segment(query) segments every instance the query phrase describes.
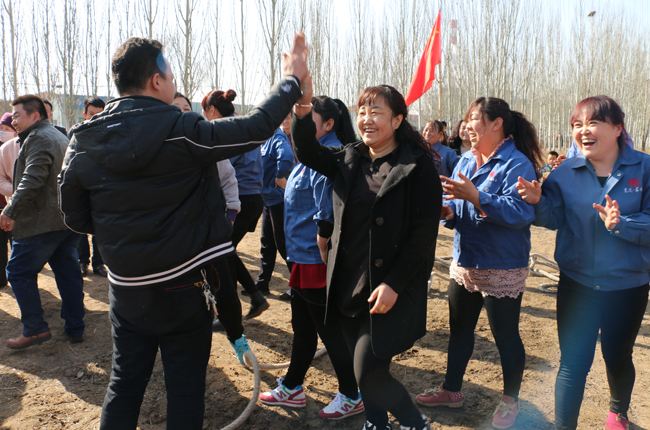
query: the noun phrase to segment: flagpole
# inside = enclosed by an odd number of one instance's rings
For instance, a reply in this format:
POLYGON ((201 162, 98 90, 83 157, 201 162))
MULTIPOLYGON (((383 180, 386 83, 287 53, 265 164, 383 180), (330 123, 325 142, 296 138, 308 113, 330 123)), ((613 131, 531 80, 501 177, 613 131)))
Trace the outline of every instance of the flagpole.
MULTIPOLYGON (((438 102, 439 114, 439 121, 442 121, 442 114, 441 110, 442 102, 442 95, 441 78, 439 74, 438 73, 437 80, 438 78, 439 90, 439 98, 438 102)), ((440 65, 438 65, 438 71, 440 74, 440 69, 441 69, 440 65)))
POLYGON ((418 99, 418 132, 422 131, 421 130, 421 99, 422 98, 418 99))
MULTIPOLYGON (((438 63, 438 73, 437 77, 439 86, 439 98, 438 102, 439 112, 439 121, 442 121, 442 113, 441 109, 442 103, 442 95, 441 78, 440 74, 442 66, 441 64, 442 56, 441 54, 440 57, 440 63, 438 63)), ((440 13, 441 15, 441 9, 440 0, 438 2, 439 15, 440 13)), ((437 30, 441 31, 441 27, 437 30)), ((442 44, 442 38, 441 40, 441 46, 442 44)))

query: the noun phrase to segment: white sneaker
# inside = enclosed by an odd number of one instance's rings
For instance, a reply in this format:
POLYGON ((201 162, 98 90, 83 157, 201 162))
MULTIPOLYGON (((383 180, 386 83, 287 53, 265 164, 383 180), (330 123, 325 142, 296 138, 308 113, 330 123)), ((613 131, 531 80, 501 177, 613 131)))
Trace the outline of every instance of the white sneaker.
POLYGON ((283 378, 278 378, 277 381, 279 385, 274 390, 260 394, 259 398, 262 403, 272 406, 286 406, 296 408, 301 408, 306 406, 306 399, 302 385, 297 386, 293 389, 288 389, 283 383, 283 378))
POLYGON ((365 408, 360 394, 356 400, 351 399, 339 392, 338 392, 333 401, 319 412, 319 416, 324 419, 329 419, 336 420, 341 419, 359 414, 363 412, 365 408))

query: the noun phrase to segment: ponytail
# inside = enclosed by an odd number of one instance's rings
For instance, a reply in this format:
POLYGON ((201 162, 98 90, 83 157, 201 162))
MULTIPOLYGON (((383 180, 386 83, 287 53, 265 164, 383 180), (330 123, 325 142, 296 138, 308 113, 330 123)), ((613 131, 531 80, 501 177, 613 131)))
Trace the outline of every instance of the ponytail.
POLYGON ((335 120, 331 131, 335 132, 338 139, 343 145, 353 142, 357 140, 347 106, 341 100, 335 99, 325 96, 312 97, 312 107, 313 111, 319 114, 324 122, 331 119, 335 120))
POLYGON ((344 145, 354 142, 358 140, 355 132, 352 123, 351 117, 346 105, 341 100, 337 99, 333 99, 338 106, 339 110, 339 123, 338 128, 336 132, 337 137, 341 142, 344 145))
POLYGON ((539 145, 539 141, 536 129, 532 123, 528 121, 523 113, 516 111, 510 111, 513 119, 513 126, 511 131, 506 135, 512 135, 516 148, 521 151, 531 162, 537 172, 543 165, 543 157, 539 145))
POLYGON ((502 118, 503 122, 503 130, 506 136, 512 136, 516 148, 526 156, 531 162, 537 172, 544 165, 541 151, 539 145, 539 141, 535 127, 532 123, 528 121, 523 113, 511 110, 507 102, 499 98, 485 97, 479 97, 471 103, 466 115, 466 121, 473 109, 477 109, 491 121, 493 121, 497 118, 502 118))

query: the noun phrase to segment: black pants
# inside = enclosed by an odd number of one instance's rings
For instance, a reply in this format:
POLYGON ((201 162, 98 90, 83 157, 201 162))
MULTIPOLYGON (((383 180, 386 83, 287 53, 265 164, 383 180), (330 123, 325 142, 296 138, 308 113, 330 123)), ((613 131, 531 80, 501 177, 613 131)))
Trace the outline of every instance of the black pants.
MULTIPOLYGON (((339 391, 346 396, 353 399, 358 398, 358 390, 354 372, 352 356, 345 341, 338 321, 331 320, 325 326, 325 306, 308 302, 301 296, 300 292, 294 289, 291 298, 293 341, 290 365, 284 379, 284 385, 291 389, 303 384, 305 376, 310 366, 317 348, 318 336, 321 338, 326 348, 339 382, 339 391)), ((309 290, 310 298, 315 294, 321 295, 325 298, 325 287, 317 290, 309 290)))
POLYGON ((452 279, 449 285, 450 338, 448 352, 448 362, 445 380, 443 388, 449 391, 460 391, 462 387, 463 377, 474 348, 474 333, 482 307, 485 306, 492 333, 499 351, 502 366, 504 383, 504 394, 517 400, 523 376, 525 364, 525 350, 519 334, 519 320, 523 293, 515 299, 509 297, 499 298, 488 296, 484 298, 480 292, 469 292, 464 287, 452 279))
MULTIPOLYGON (((88 265, 91 261, 90 249, 88 241, 88 235, 84 234, 80 234, 80 241, 77 249, 79 256, 79 260, 80 264, 88 265)), ((93 249, 92 256, 92 267, 94 268, 104 265, 103 260, 100 253, 94 236, 91 236, 92 240, 93 249)))
POLYGON ((190 284, 184 287, 168 288, 156 287, 140 289, 116 289, 111 285, 109 291, 113 344, 113 366, 110 380, 103 406, 100 424, 102 430, 127 430, 136 428, 144 393, 151 375, 158 348, 161 352, 167 396, 167 429, 199 430, 203 428, 205 382, 212 337, 211 324, 213 315, 207 310, 202 290, 190 284))
MULTIPOLYGON (((232 241, 235 248, 237 248, 238 244, 248 232, 254 232, 258 221, 262 213, 264 206, 262 197, 259 193, 252 195, 240 195, 241 208, 235 220, 233 227, 232 241)), ((230 257, 231 276, 235 285, 239 282, 246 291, 251 295, 258 289, 248 270, 237 254, 230 257)))
POLYGON ((8 260, 8 246, 10 242, 11 238, 11 233, 0 229, 0 288, 1 288, 7 285, 7 277, 6 268, 8 260))
POLYGON ((260 272, 256 280, 256 284, 259 289, 268 289, 271 278, 274 270, 277 252, 279 252, 282 257, 285 261, 290 273, 292 265, 291 262, 286 262, 286 248, 284 228, 284 202, 278 204, 264 207, 262 214, 261 245, 261 265, 260 272))
POLYGON ((218 274, 216 276, 212 270, 206 270, 207 278, 209 283, 214 286, 215 291, 216 306, 219 318, 226 332, 227 338, 233 343, 242 336, 243 332, 241 303, 236 290, 236 284, 232 281, 228 257, 228 259, 221 259, 210 262, 218 274))
POLYGON ((632 358, 633 348, 648 302, 649 285, 617 291, 599 291, 580 284, 561 273, 558 286, 557 309, 557 319, 561 360, 556 382, 555 399, 556 430, 576 429, 587 376, 593 362, 599 331, 601 336, 601 346, 610 388, 610 410, 617 414, 627 415, 635 379, 635 370, 632 358))
POLYGON ((336 311, 344 337, 353 356, 355 376, 364 402, 366 418, 379 429, 384 429, 388 423, 388 412, 394 415, 401 425, 410 427, 423 428, 425 424, 420 413, 413 403, 407 390, 390 372, 390 365, 393 358, 385 359, 375 356, 372 349, 370 331, 370 314, 365 312, 355 317, 346 317, 336 311))

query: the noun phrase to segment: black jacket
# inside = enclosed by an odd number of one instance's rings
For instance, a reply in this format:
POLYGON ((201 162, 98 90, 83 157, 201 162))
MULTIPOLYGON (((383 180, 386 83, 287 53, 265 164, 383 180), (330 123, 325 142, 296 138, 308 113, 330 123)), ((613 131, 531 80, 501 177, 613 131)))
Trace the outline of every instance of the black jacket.
MULTIPOLYGON (((427 285, 433 264, 442 203, 442 190, 439 178, 432 159, 421 150, 402 143, 396 165, 392 168, 377 195, 372 211, 370 238, 369 279, 371 291, 384 282, 399 294, 398 298, 393 308, 385 314, 371 314, 371 340, 374 353, 379 357, 388 358, 407 350, 426 333, 427 285)), ((341 233, 341 222, 347 209, 346 202, 352 189, 361 157, 355 147, 364 143, 360 142, 348 145, 344 149, 327 147, 318 143, 315 137, 316 129, 310 114, 302 119, 293 118, 292 134, 295 153, 299 161, 329 178, 333 183, 334 227, 328 256, 327 279, 328 309, 330 304, 330 290, 337 280, 348 275, 337 269, 337 255, 341 234, 354 234, 354 232, 341 233)))
POLYGON ((19 134, 20 150, 14 166, 13 187, 13 194, 11 200, 2 213, 15 221, 12 232, 14 239, 22 239, 53 231, 66 230, 58 207, 57 180, 69 140, 56 130, 48 120, 44 119, 34 124, 19 134))
POLYGON ((66 225, 74 231, 96 235, 103 259, 109 270, 109 279, 114 285, 124 287, 141 287, 172 280, 206 264, 210 260, 234 253, 231 237, 232 230, 215 162, 253 150, 272 136, 301 94, 297 80, 289 77, 273 87, 267 98, 247 115, 207 121, 195 112, 182 113, 179 109, 154 98, 142 96, 130 96, 112 100, 103 112, 71 130, 71 141, 59 179, 60 205, 66 225))

